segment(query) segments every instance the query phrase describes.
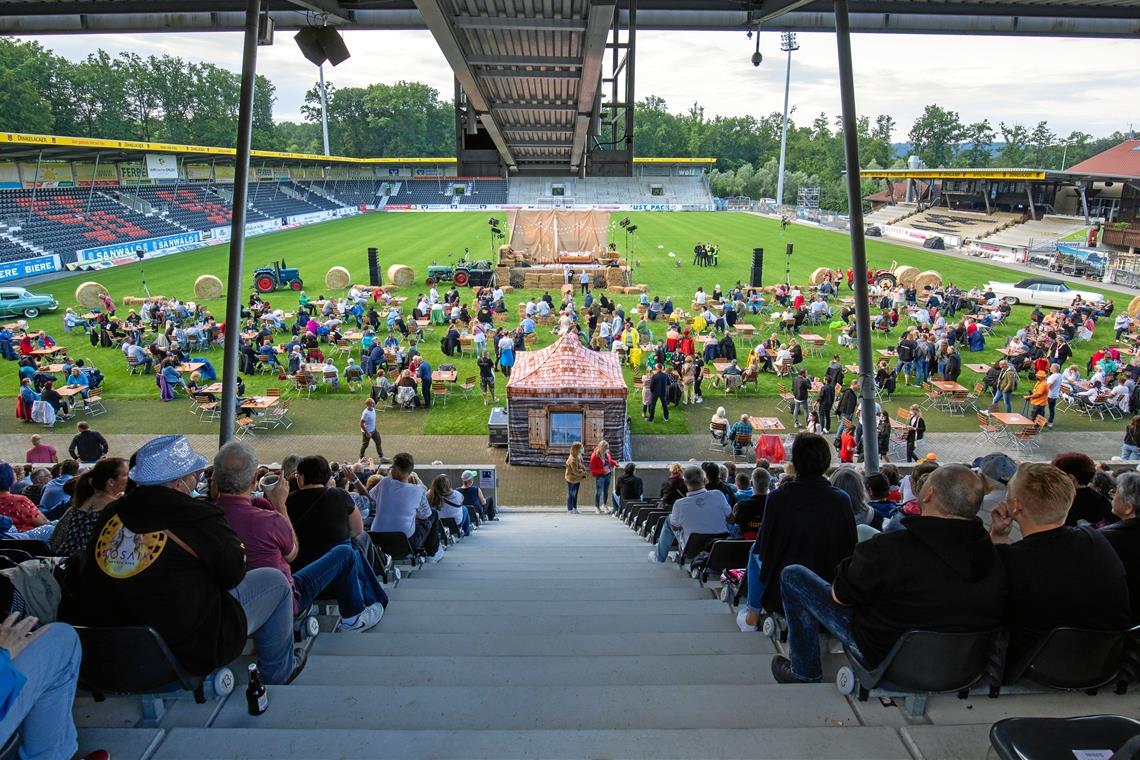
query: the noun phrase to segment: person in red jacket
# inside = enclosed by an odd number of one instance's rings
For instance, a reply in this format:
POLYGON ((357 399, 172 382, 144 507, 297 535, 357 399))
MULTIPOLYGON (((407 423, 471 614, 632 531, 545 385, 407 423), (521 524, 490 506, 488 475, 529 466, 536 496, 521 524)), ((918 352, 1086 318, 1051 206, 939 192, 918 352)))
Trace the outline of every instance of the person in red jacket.
POLYGON ((695 345, 692 337, 689 328, 685 328, 679 346, 681 353, 686 356, 691 356, 695 355, 695 345))
POLYGON ((590 459, 590 470, 595 479, 596 488, 595 493, 595 513, 602 514, 610 511, 607 507, 610 497, 610 487, 613 470, 618 464, 610 454, 607 441, 601 440, 592 452, 590 459))

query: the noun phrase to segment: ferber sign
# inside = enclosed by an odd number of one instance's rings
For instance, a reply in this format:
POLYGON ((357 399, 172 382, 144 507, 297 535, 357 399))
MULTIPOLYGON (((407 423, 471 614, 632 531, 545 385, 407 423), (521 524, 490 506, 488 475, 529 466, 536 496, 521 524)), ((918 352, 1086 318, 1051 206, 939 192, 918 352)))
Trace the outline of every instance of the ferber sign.
POLYGON ((58 255, 51 255, 8 263, 0 266, 0 283, 60 271, 60 260, 58 255))

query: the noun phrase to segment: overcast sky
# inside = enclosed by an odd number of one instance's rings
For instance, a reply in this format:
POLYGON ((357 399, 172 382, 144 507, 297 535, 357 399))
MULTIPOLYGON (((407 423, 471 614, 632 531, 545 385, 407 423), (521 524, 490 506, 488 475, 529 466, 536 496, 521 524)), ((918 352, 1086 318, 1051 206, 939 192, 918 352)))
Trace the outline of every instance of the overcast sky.
MULTIPOLYGON (((1061 136, 1078 129, 1098 136, 1140 125, 1140 99, 1137 95, 1136 72, 1140 67, 1140 41, 886 35, 855 35, 853 44, 858 106, 861 114, 891 113, 897 123, 895 141, 905 141, 911 124, 928 102, 959 112, 963 121, 1019 122, 1031 126, 1043 118, 1061 136)), ((638 34, 637 96, 661 95, 673 111, 686 110, 695 100, 705 107, 706 115, 762 115, 782 109, 784 64, 777 33, 762 34, 763 65, 756 69, 749 63, 754 44, 741 32, 642 32, 638 34)), ((428 82, 449 99, 453 88, 450 70, 428 31, 348 31, 345 36, 352 58, 334 69, 326 66, 326 77, 339 86, 361 86, 404 79, 428 82)), ((101 47, 113 53, 129 49, 144 55, 165 53, 240 70, 240 34, 61 36, 38 38, 41 44, 73 60, 101 47)), ((822 111, 837 115, 839 108, 834 34, 800 34, 800 50, 794 54, 791 102, 802 122, 822 111)), ((273 48, 259 48, 259 71, 277 85, 276 119, 300 120, 299 106, 317 71, 300 53, 289 32, 278 32, 273 48)))

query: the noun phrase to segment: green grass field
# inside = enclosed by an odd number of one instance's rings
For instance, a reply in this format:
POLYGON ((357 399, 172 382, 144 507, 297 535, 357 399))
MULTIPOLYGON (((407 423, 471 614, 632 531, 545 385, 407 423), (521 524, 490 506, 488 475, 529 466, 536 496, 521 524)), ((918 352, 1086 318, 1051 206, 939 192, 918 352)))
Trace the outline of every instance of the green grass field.
MULTIPOLYGON (((792 282, 803 282, 817 266, 846 267, 851 257, 846 235, 795 225, 782 232, 775 221, 748 214, 711 213, 630 213, 639 230, 630 257, 639 263, 634 281, 648 283, 651 295, 672 296, 677 304, 685 307, 698 284, 709 290, 718 283, 726 290, 738 280, 747 280, 753 246, 766 249, 765 284, 783 280, 786 243, 795 244, 791 265, 792 282), (703 269, 690 266, 693 244, 700 239, 720 245, 719 267, 703 269)), ((346 266, 356 281, 367 281, 366 248, 379 248, 382 268, 398 263, 413 267, 421 282, 430 263, 461 255, 466 246, 474 257, 486 256, 489 249, 488 215, 472 213, 391 213, 365 215, 256 237, 247 241, 241 299, 247 298, 253 269, 280 257, 301 270, 309 296, 328 295, 322 285, 329 266, 346 266)), ((97 420, 104 432, 168 432, 198 423, 183 411, 184 401, 162 405, 152 376, 128 376, 121 351, 92 348, 84 335, 64 335, 60 310, 31 321, 31 329, 46 329, 77 358, 89 358, 107 375, 106 392, 111 413, 97 420)), ((631 393, 629 406, 635 433, 680 433, 703 430, 714 408, 723 403, 730 413, 772 413, 775 379, 768 374, 761 379, 760 390, 726 395, 720 390, 706 390, 705 404, 676 411, 669 422, 650 425, 640 418, 640 391, 631 393)), ((1022 275, 1009 269, 868 239, 868 263, 877 269, 893 262, 941 271, 945 280, 966 288, 992 279, 1017 280, 1022 275)), ((203 273, 226 277, 228 246, 218 246, 145 262, 146 280, 152 294, 192 300, 193 281, 203 273)), ((457 396, 433 410, 384 415, 384 426, 392 432, 436 434, 483 434, 488 413, 476 393, 469 401, 457 396)), ((315 433, 353 430, 361 401, 342 387, 341 391, 315 393, 311 401, 296 401, 297 432, 315 433)), ((143 294, 139 264, 65 277, 31 289, 55 294, 62 307, 73 304, 76 285, 93 279, 106 286, 122 310, 122 296, 143 294)), ((1025 320, 1027 307, 1017 307, 1008 326, 988 341, 986 353, 966 355, 963 360, 993 362, 995 348, 1025 320)), ((476 373, 473 358, 447 359, 438 349, 439 329, 427 339, 424 353, 434 366, 445 360, 458 365, 460 377, 476 373)), ((973 418, 930 414, 931 432, 977 430, 973 418)), ((1119 423, 1095 423, 1070 415, 1059 417, 1058 429, 1118 429, 1119 423)), ((15 362, 0 364, 0 395, 13 399, 17 386, 15 362)), ((246 378, 250 393, 285 384, 266 375, 246 378)), ((269 295, 272 305, 291 310, 296 306, 295 294, 287 291, 269 295)), ((509 325, 517 323, 515 303, 539 292, 517 291, 508 295, 509 325)), ((0 433, 25 429, 8 414, 0 422, 0 433)), ((822 374, 827 358, 805 360, 809 374, 822 374)), ((224 317, 224 300, 206 302, 220 322, 224 317)), ((918 388, 899 389, 899 404, 921 394, 918 388)), ((625 237, 614 224, 613 239, 624 253, 625 237)), ((554 336, 540 330, 538 346, 549 345, 554 336)), ((896 342, 894 338, 874 340, 876 349, 896 342)), ((969 385, 978 378, 964 369, 962 382, 969 385)), ((221 350, 209 352, 220 373, 221 350)), ((1101 324, 1097 334, 1111 336, 1111 324, 1101 324)), ((634 296, 618 297, 616 301, 632 307, 634 296)), ((404 288, 403 294, 414 297, 421 287, 404 288)), ((845 363, 856 362, 854 350, 844 355, 845 363)), ((654 323, 655 338, 663 333, 665 325, 654 323)), ((506 379, 499 376, 498 387, 501 400, 506 379)))

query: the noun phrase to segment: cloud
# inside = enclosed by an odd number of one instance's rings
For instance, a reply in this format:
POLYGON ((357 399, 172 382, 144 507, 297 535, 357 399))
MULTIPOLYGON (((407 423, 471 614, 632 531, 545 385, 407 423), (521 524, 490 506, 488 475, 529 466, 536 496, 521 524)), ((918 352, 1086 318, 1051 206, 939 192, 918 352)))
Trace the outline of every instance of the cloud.
MULTIPOLYGON (((1059 135, 1078 129, 1098 136, 1140 124, 1140 99, 1135 97, 1135 72, 1140 66, 1140 41, 913 35, 854 35, 853 40, 857 106, 861 114, 889 113, 898 124, 895 139, 903 140, 912 122, 930 102, 958 112, 963 121, 1018 122, 1031 125, 1045 119, 1059 135)), ((749 60, 756 43, 741 32, 688 33, 645 31, 638 33, 637 90, 640 99, 652 94, 663 97, 673 111, 682 111, 698 101, 708 115, 764 115, 783 110, 785 59, 776 33, 761 34, 762 66, 753 68, 749 60)), ((427 31, 346 31, 345 40, 353 57, 336 68, 326 67, 326 78, 339 86, 365 86, 374 82, 423 81, 437 89, 446 101, 453 95, 453 76, 432 37, 427 31)), ((148 55, 164 53, 212 63, 237 71, 240 67, 240 35, 235 33, 198 34, 102 35, 37 38, 41 44, 69 58, 79 58, 101 47, 113 53, 128 50, 148 55)), ((791 101, 800 119, 839 112, 837 61, 834 34, 798 34, 801 49, 793 54, 791 101)), ((316 68, 303 58, 288 33, 278 33, 275 46, 259 49, 259 70, 277 86, 276 119, 299 120, 304 94, 317 80, 316 68)))

